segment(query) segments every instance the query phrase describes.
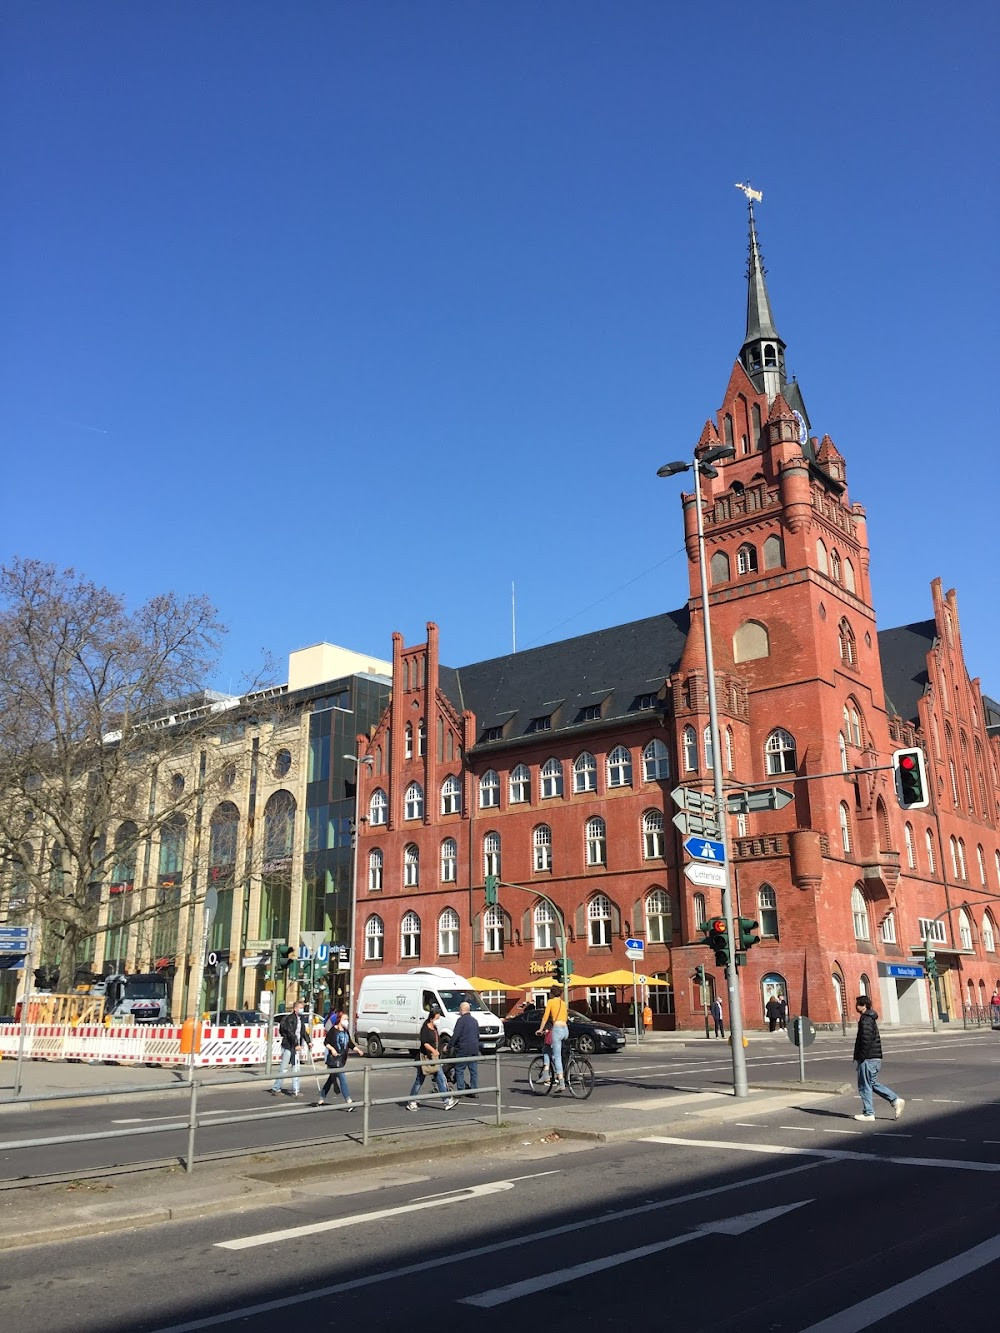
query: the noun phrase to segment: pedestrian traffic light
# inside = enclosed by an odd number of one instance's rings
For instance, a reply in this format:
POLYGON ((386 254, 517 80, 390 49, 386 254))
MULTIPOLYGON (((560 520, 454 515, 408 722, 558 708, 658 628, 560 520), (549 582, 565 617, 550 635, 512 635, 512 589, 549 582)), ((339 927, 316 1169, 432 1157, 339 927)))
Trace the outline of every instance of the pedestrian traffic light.
POLYGON ((751 919, 739 917, 738 921, 739 929, 739 947, 741 951, 745 951, 760 942, 759 923, 751 919))
POLYGON ((699 987, 703 987, 706 983, 706 973, 703 965, 700 964, 696 966, 694 980, 699 987))
POLYGON ((707 936, 706 941, 713 950, 715 955, 716 966, 728 967, 731 961, 730 946, 726 920, 718 916, 706 923, 707 936))
POLYGON ((929 805, 929 792, 924 755, 920 748, 896 750, 893 755, 893 762, 898 800, 902 809, 915 809, 924 808, 929 805))
POLYGON ((485 901, 487 906, 495 906, 498 901, 498 876, 490 874, 485 877, 485 901))
POLYGON ((929 942, 925 942, 924 957, 925 970, 927 974, 932 980, 937 978, 938 974, 938 966, 936 961, 935 952, 932 946, 929 942))

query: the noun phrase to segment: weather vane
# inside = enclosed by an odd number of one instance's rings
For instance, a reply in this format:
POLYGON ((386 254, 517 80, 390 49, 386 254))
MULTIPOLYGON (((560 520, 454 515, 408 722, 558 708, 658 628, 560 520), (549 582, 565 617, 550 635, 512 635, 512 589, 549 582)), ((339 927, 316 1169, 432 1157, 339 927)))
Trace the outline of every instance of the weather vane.
POLYGON ((756 201, 761 203, 763 196, 762 191, 753 189, 749 184, 740 183, 736 183, 735 187, 741 190, 749 202, 756 201))

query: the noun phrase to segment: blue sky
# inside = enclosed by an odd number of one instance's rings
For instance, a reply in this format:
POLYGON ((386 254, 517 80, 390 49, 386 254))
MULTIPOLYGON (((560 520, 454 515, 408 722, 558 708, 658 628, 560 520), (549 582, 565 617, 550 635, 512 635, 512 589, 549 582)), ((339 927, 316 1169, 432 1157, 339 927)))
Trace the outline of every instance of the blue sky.
POLYGON ((932 577, 958 588, 968 666, 1000 696, 990 476, 997 346, 996 7, 981 3, 703 4, 554 0, 543 3, 127 2, 0 3, 0 143, 5 176, 0 224, 0 427, 8 493, 0 550, 73 565, 138 601, 164 588, 209 593, 231 629, 217 685, 234 688, 267 649, 283 667, 288 650, 325 639, 387 657, 393 629, 418 642, 429 618, 441 625, 443 660, 456 665, 508 651, 514 580, 519 648, 681 606, 687 595, 678 482, 655 479, 658 464, 688 454, 720 400, 745 330, 746 205, 732 184, 748 179, 765 191, 758 217, 775 317, 817 433, 829 432, 847 459, 851 496, 867 506, 880 626, 927 618, 932 577))

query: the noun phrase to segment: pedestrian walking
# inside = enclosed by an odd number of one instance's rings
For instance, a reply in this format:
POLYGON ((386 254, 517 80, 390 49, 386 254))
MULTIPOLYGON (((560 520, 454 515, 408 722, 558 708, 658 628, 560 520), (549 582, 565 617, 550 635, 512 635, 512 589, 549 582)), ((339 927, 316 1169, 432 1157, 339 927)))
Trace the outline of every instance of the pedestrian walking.
POLYGON ((779 1028, 782 1030, 787 1030, 788 1006, 788 1002, 784 992, 779 992, 778 999, 780 1010, 778 1021, 779 1028))
POLYGON ((450 1111, 456 1104, 456 1099, 449 1096, 446 1081, 440 1063, 440 1042, 437 1024, 441 1011, 433 1007, 429 1011, 420 1032, 419 1064, 409 1095, 410 1099, 406 1105, 406 1109, 415 1112, 420 1108, 414 1099, 421 1090, 426 1077, 431 1076, 438 1091, 444 1098, 443 1108, 450 1111))
POLYGON ((285 1094, 296 1098, 300 1097, 300 1087, 301 1051, 310 1051, 310 1035, 309 1026, 304 1015, 304 1003, 300 1000, 296 1000, 291 1012, 284 1014, 280 1020, 278 1029, 281 1040, 281 1061, 279 1074, 269 1090, 274 1097, 284 1091, 284 1083, 291 1072, 292 1091, 285 1094))
POLYGON ((781 1006, 780 1002, 776 996, 772 995, 768 1000, 765 1006, 765 1012, 769 1026, 769 1030, 772 1034, 776 1029, 781 1015, 781 1006))
POLYGON ((457 1060, 453 1067, 455 1074, 455 1085, 458 1091, 465 1091, 465 1078, 468 1073, 470 1094, 473 1099, 477 1098, 478 1084, 478 1057, 480 1053, 480 1030, 478 1022, 472 1016, 470 1003, 463 1001, 460 1005, 460 1016, 456 1022, 450 1045, 450 1054, 457 1060))
MULTIPOLYGON (((562 987, 554 984, 550 989, 548 1001, 542 1017, 541 1024, 535 1035, 542 1036, 551 1022, 551 1058, 555 1073, 555 1085, 553 1091, 557 1093, 565 1089, 562 1055, 562 1047, 568 1036, 568 1006, 563 996, 562 987)), ((544 1050, 543 1055, 544 1067, 548 1070, 548 1050, 544 1050)))
POLYGON ((725 1034, 723 1016, 723 1009, 721 998, 717 996, 713 999, 710 1009, 714 1024, 714 1036, 717 1038, 725 1038, 725 1034))
POLYGON ((882 1059, 882 1050, 876 1012, 873 1008, 871 999, 866 994, 857 997, 855 1006, 859 1016, 854 1055, 857 1071, 858 1090, 863 1104, 863 1111, 853 1117, 860 1121, 872 1121, 876 1119, 872 1097, 873 1093, 891 1103, 896 1120, 900 1117, 905 1107, 905 1099, 877 1081, 882 1059))
POLYGON ((328 1026, 324 1039, 324 1045, 326 1049, 326 1065, 331 1071, 321 1091, 316 1105, 324 1105, 332 1087, 341 1094, 348 1112, 352 1112, 354 1108, 346 1075, 343 1071, 346 1065, 348 1053, 362 1055, 363 1051, 351 1037, 349 1025, 349 1013, 341 1012, 332 1026, 328 1026))
POLYGON ((990 1000, 991 1016, 991 1021, 995 1026, 1000 1020, 1000 986, 996 986, 990 1000))

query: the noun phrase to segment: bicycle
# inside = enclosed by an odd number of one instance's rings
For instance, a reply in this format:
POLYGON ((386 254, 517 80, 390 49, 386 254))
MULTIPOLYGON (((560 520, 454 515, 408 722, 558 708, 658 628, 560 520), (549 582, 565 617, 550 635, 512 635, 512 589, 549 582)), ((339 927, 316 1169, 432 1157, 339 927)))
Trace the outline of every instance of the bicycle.
MULTIPOLYGON (((593 1066, 589 1060, 575 1051, 568 1051, 563 1056, 565 1086, 574 1098, 582 1100, 589 1098, 593 1090, 595 1081, 593 1066)), ((549 1095, 555 1084, 554 1064, 550 1061, 547 1067, 543 1057, 539 1055, 532 1060, 528 1070, 529 1086, 536 1095, 549 1095)))

